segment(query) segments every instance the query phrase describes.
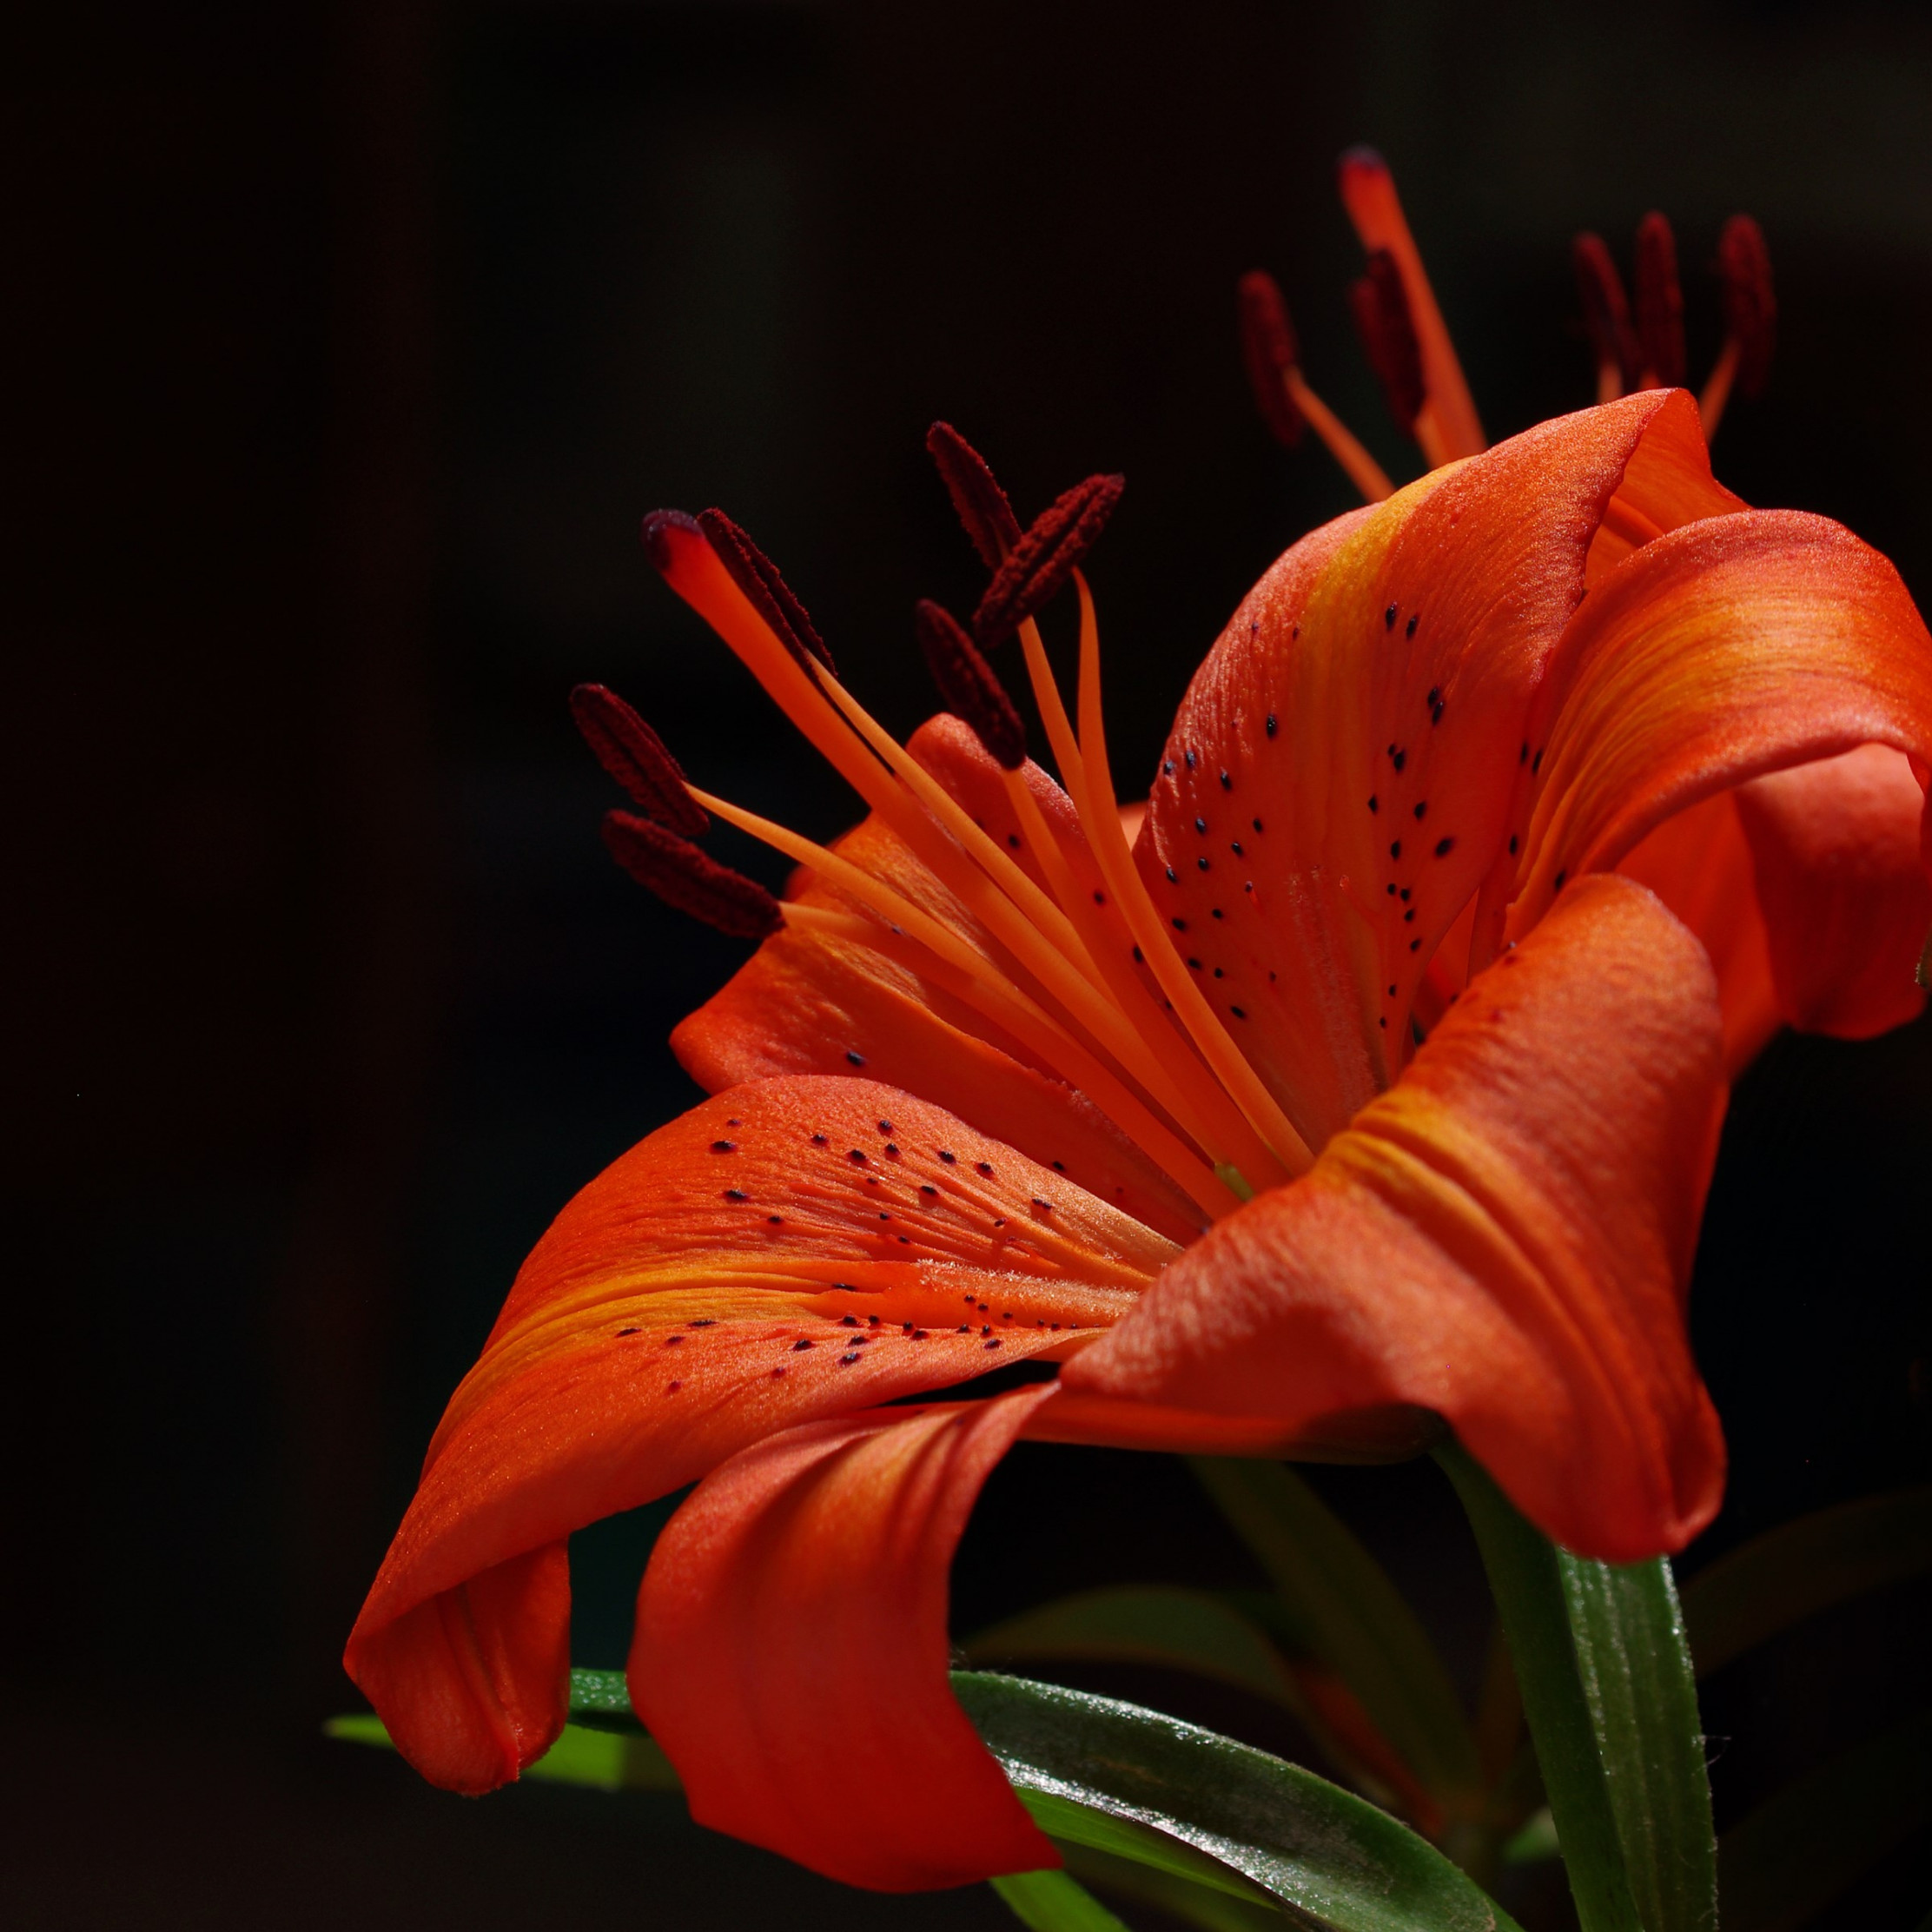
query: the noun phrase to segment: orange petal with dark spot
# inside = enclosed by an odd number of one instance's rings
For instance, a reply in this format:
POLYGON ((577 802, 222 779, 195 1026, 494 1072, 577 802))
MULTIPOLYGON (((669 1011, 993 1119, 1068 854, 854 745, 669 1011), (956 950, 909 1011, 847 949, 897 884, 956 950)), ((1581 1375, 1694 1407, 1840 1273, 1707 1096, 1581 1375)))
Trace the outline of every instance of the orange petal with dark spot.
POLYGON ((1129 1316, 1062 1372, 1069 1399, 1086 1392, 1300 1428, 1323 1416, 1411 1406, 1443 1415, 1524 1512, 1566 1548, 1618 1562, 1680 1549, 1714 1514, 1723 1490, 1723 1440, 1687 1346, 1684 1296, 1725 1099, 1716 987, 1701 946, 1648 892, 1622 878, 1585 881, 1520 946, 1474 979, 1394 1087, 1333 1138, 1309 1174, 1244 1207, 1181 1257, 1129 1316))
POLYGON ((351 1637, 346 1661, 407 1757, 433 1781, 473 1791, 502 1781, 541 1752, 563 1717, 555 1624, 568 1615, 563 1571, 526 1566, 572 1531, 678 1488, 762 1438, 793 1426, 963 1382, 1012 1360, 1057 1353, 1119 1316, 1175 1249, 1145 1227, 925 1102, 861 1079, 807 1078, 754 1082, 713 1099, 642 1142, 575 1197, 526 1260, 478 1363, 457 1391, 431 1445, 419 1488, 351 1637))

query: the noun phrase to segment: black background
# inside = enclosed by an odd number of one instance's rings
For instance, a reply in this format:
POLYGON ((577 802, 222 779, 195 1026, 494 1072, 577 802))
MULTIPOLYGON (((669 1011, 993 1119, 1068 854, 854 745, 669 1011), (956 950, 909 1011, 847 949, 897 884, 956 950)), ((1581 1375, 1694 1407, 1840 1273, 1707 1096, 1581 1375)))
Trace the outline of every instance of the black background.
MULTIPOLYGON (((1232 338, 1234 277, 1261 262, 1288 288, 1313 378, 1401 474, 1413 470, 1350 341, 1342 291, 1359 259, 1330 185, 1336 152, 1366 138, 1390 155, 1492 434, 1589 400, 1565 247, 1579 225, 1625 237, 1652 204, 1677 221, 1697 368, 1715 352, 1716 298, 1701 268, 1733 208, 1763 220, 1783 304, 1773 387, 1724 424, 1719 472, 1751 500, 1827 511, 1932 582, 1932 19, 1911 4, 1358 5, 317 4, 47 10, 7 30, 4 354, 8 1053, 4 1643, 9 1916, 31 1926, 1011 1923, 983 1890, 903 1902, 850 1896, 682 1823, 676 1805, 524 1789, 474 1805, 423 1789, 395 1762, 319 1740, 320 1717, 355 1703, 336 1659, 443 1399, 473 1355, 519 1259, 574 1187, 693 1095, 663 1040, 742 953, 629 888, 596 837, 608 791, 569 730, 568 685, 599 678, 639 702, 705 784, 826 834, 851 808, 639 554, 640 511, 722 502, 780 559, 861 691, 900 729, 930 708, 907 622, 916 595, 969 600, 975 574, 919 447, 927 421, 949 416, 991 455, 1024 515, 1091 469, 1124 469, 1130 489, 1093 570, 1108 637, 1115 770, 1146 771, 1193 663, 1265 563, 1350 495, 1318 447, 1280 452, 1252 419, 1232 338)), ((1931 1475, 1932 1032, 1873 1043, 1777 1042, 1737 1091, 1694 1292, 1696 1341, 1735 1456, 1726 1513, 1686 1564, 1808 1507, 1931 1475)), ((1243 1558, 1166 1460, 1027 1447, 991 1483, 955 1577, 961 1631, 1062 1588, 1154 1577, 1243 1582, 1243 1558)), ((1706 1692, 1720 1823, 1927 1690, 1922 1594, 1893 1591, 1724 1674, 1706 1692)), ((1427 1466, 1324 1479, 1472 1670, 1481 1588, 1446 1491, 1427 1466)), ((578 1538, 579 1660, 620 1662, 645 1520, 578 1538)), ((1902 1847, 1829 1923, 1904 1927, 1932 1900, 1925 1843, 1902 1847)), ((1290 1749, 1260 1714, 1194 1697, 1197 1716, 1290 1749)), ((1185 1685, 1095 1675, 1095 1685, 1184 1702, 1185 1685)))

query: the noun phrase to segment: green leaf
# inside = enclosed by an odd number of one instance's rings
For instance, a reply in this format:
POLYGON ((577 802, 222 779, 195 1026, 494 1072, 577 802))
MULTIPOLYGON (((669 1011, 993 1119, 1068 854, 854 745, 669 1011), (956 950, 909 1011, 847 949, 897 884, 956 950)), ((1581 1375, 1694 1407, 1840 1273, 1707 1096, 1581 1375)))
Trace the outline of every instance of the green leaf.
MULTIPOLYGON (((660 1747, 638 1728, 632 1717, 627 1734, 567 1724, 548 1752, 524 1770, 524 1777, 613 1791, 624 1790, 674 1792, 682 1789, 677 1773, 660 1747)), ((354 1714, 329 1719, 323 1727, 327 1735, 347 1741, 393 1749, 389 1736, 380 1719, 369 1714, 354 1714)))
POLYGON ((1724 1835, 1718 1849, 1724 1932, 1791 1932, 1932 1816, 1932 1711, 1919 1714, 1825 1763, 1775 1795, 1724 1835))
POLYGON ((1272 1906, 1273 1896, 1191 1844, 1134 1818, 1095 1807, 1055 1790, 1019 1785, 1017 1794, 1041 1829, 1062 1846, 1078 1846, 1168 1874, 1179 1882, 1272 1906))
POLYGON ((1033 1609, 980 1633, 963 1646, 967 1661, 994 1665, 1050 1660, 1122 1661, 1162 1666, 1227 1683, 1288 1710, 1346 1781, 1387 1809, 1399 1809, 1397 1794, 1339 1737, 1312 1703, 1262 1618, 1303 1655, 1309 1647, 1291 1615, 1267 1592, 1210 1594, 1179 1586, 1114 1586, 1078 1593, 1033 1609))
POLYGON ((1069 1843, 1061 1846, 1069 1872, 1087 1884, 1102 1888, 1133 1902, 1149 1905, 1171 1918, 1208 1932, 1280 1932, 1289 1922, 1283 1907, 1272 1896, 1257 1892, 1254 1901, 1181 1879, 1161 1868, 1136 1863, 1085 1846, 1069 1843))
POLYGON ((1129 1932, 1126 1926, 1064 1871, 1048 1869, 996 1877, 988 1882, 1019 1920, 1034 1932, 1129 1932))
POLYGON ((574 1668, 571 1671, 568 1707, 570 1723, 586 1728, 641 1733, 643 1729, 632 1707, 624 1671, 574 1668))
POLYGON ((1706 1567, 1683 1589, 1683 1613, 1699 1676, 1715 1671, 1747 1649, 1822 1611, 1880 1585, 1932 1569, 1932 1485, 1861 1499, 1812 1513, 1760 1535, 1706 1567))
POLYGON ((1505 1866, 1523 1865, 1559 1857, 1560 1846, 1552 1813, 1546 1806, 1534 1812, 1501 1849, 1501 1860, 1505 1866))
MULTIPOLYGON (((1282 1900, 1304 1923, 1339 1932, 1513 1932, 1512 1922, 1453 1864, 1389 1815, 1306 1770, 1211 1732, 1115 1700, 992 1675, 956 1672, 952 1681, 960 1701, 1022 1796, 1054 1796, 1065 1807, 1140 1825, 1208 1854, 1282 1900)), ((1044 1829, 1061 1836, 1060 1827, 1035 1810, 1044 1829)))
POLYGON ((1355 1693, 1377 1728, 1428 1790, 1449 1809, 1466 1810, 1479 1799, 1480 1773, 1476 1743, 1451 1680, 1425 1630, 1377 1562, 1307 1482, 1281 1465, 1250 1459, 1191 1458, 1196 1473, 1286 1600, 1290 1614, 1307 1631, 1310 1649, 1355 1693))
POLYGON ((1717 1847, 1691 1657, 1667 1559, 1616 1566, 1557 1552, 1583 1690, 1590 1705, 1632 1895, 1646 1932, 1711 1932, 1717 1920, 1717 1847))
POLYGON ((1507 1638, 1547 1795, 1562 1839, 1565 1864, 1583 1932, 1642 1932, 1589 1701, 1585 1695, 1558 1553, 1546 1538, 1518 1513, 1485 1471, 1459 1444, 1450 1443, 1434 1452, 1459 1493, 1476 1538, 1507 1638))

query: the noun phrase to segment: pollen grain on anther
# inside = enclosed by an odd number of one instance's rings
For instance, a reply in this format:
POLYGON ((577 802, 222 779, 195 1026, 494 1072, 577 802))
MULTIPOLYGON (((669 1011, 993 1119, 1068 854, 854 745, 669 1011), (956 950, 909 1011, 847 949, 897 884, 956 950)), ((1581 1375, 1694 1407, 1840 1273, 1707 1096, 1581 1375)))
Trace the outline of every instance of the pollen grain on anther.
POLYGON ((1774 350, 1777 312, 1768 252, 1759 224, 1750 215, 1737 215, 1728 219, 1720 235, 1718 252, 1727 335, 1739 344, 1740 354, 1736 380, 1739 392, 1749 399, 1762 392, 1774 350))
POLYGON ((573 721, 599 762, 647 816, 691 840, 704 835, 711 821, 687 791, 684 772, 658 735, 625 701, 601 685, 580 684, 571 691, 570 703, 573 721))
POLYGON ((1299 364, 1299 345, 1287 304, 1275 281, 1263 270, 1253 270, 1241 276, 1236 287, 1243 362, 1259 412, 1271 432, 1287 447, 1296 447, 1305 431, 1305 420, 1290 394, 1287 379, 1299 364))
POLYGON ((1572 261, 1584 321, 1597 366, 1598 403, 1610 401, 1635 386, 1639 351, 1624 285, 1609 248, 1599 235, 1584 231, 1572 242, 1572 261))
POLYGON ((755 881, 713 860, 683 836, 652 820, 615 809, 605 815, 602 833, 611 855, 625 871, 665 903, 732 936, 763 940, 779 930, 783 923, 783 910, 772 895, 755 881))
POLYGON ((729 575, 792 656, 809 671, 813 661, 836 676, 836 665, 804 606, 773 564, 743 528, 715 506, 700 513, 697 522, 729 575))
POLYGON ((1017 771, 1027 760, 1026 728, 1008 692, 973 639, 944 607, 929 599, 922 599, 916 607, 914 627, 929 670, 947 708, 966 723, 989 754, 1006 771, 1017 771))
POLYGON ((1675 239, 1670 222, 1661 212, 1652 210, 1644 215, 1636 232, 1634 269, 1634 308, 1644 380, 1661 387, 1678 387, 1684 381, 1686 363, 1682 294, 1675 239))
POLYGON ((1107 524, 1124 489, 1124 477, 1096 473, 1065 492, 1029 526, 993 579, 973 616, 970 630, 983 649, 992 649, 1045 605, 1066 582, 1107 524))
MULTIPOLYGON (((1421 352, 1400 273, 1392 250, 1381 247, 1368 251, 1364 275, 1352 285, 1349 296, 1353 317, 1366 355, 1380 384, 1392 416, 1405 433, 1413 433, 1426 400, 1421 352)), ((1393 629, 1394 611, 1392 605, 1386 623, 1393 629)))
POLYGON ((1021 539, 1022 530, 1009 501, 984 459, 949 422, 935 421, 927 433, 926 447, 964 529, 988 570, 996 571, 1021 539))

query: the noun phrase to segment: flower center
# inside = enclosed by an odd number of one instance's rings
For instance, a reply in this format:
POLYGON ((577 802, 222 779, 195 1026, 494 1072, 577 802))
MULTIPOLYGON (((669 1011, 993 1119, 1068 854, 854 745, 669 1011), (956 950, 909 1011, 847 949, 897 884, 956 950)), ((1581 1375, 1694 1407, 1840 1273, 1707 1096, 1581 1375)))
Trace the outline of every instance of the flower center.
MULTIPOLYGON (((1191 977, 1138 873, 1118 809, 1103 734, 1098 622, 1085 577, 1062 555, 1057 581, 1071 574, 1081 604, 1076 727, 1052 672, 1027 591, 1012 592, 1003 566, 988 598, 1015 625, 1070 810, 1042 811, 1051 784, 996 731, 1002 779, 1018 827, 1019 853, 1002 844, 844 688, 783 582, 735 526, 659 512, 645 522, 645 545, 672 586, 700 612, 812 744, 969 916, 948 921, 872 867, 686 782, 661 748, 639 750, 641 722, 606 693, 587 738, 648 815, 612 839, 619 857, 645 883, 684 909, 748 935, 778 927, 870 948, 966 1004, 1085 1095, 1212 1220, 1308 1168, 1312 1154, 1191 977), (809 870, 850 909, 768 899, 748 916, 744 880, 729 888, 660 803, 667 789, 809 870), (1020 862, 1029 850, 1039 877, 1020 862)), ((997 535, 1002 552, 1023 563, 1029 535, 997 535)), ((993 676, 963 632, 949 648, 993 676)))

